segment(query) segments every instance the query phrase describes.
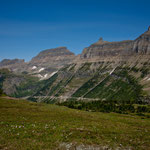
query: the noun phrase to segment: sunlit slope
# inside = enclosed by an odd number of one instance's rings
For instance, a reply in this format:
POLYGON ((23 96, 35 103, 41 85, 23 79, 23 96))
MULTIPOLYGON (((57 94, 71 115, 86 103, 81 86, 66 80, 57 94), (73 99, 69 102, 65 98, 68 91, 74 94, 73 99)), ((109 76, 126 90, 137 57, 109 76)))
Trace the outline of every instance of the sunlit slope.
POLYGON ((78 99, 87 99, 85 98, 92 99, 107 100, 128 101, 132 101, 136 103, 140 100, 146 100, 150 94, 149 90, 150 84, 150 62, 146 60, 141 62, 140 63, 140 57, 138 60, 126 63, 127 62, 89 62, 78 64, 72 64, 67 66, 59 71, 59 72, 49 79, 46 85, 35 94, 34 95, 38 101, 44 101, 44 96, 48 96, 46 98, 47 100, 60 98, 65 99, 71 98, 78 99), (51 79, 50 85, 48 83, 51 79))
POLYGON ((114 149, 118 148, 123 149, 148 150, 150 146, 150 134, 150 119, 142 117, 131 115, 124 115, 112 113, 106 114, 108 113, 92 112, 88 112, 70 109, 69 108, 53 105, 29 102, 24 100, 11 100, 4 98, 0 98, 0 149, 18 150, 27 149, 53 149, 67 149, 68 144, 74 149, 81 146, 85 148, 90 146, 96 148, 110 148, 114 149))

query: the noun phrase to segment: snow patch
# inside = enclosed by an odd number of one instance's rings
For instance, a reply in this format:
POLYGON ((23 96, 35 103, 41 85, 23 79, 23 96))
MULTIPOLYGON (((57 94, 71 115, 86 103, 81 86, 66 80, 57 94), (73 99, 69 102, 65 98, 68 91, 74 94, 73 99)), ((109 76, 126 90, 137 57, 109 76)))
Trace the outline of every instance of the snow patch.
POLYGON ((41 68, 40 70, 39 68, 39 72, 43 71, 44 69, 45 71, 45 68, 41 68))
POLYGON ((142 80, 147 80, 149 78, 147 77, 146 77, 142 80))
POLYGON ((34 70, 38 67, 34 66, 33 65, 32 70, 34 70))
POLYGON ((39 78, 40 76, 40 80, 43 80, 47 78, 48 74, 43 75, 45 76, 40 75, 39 78))
POLYGON ((52 73, 51 72, 50 77, 57 73, 58 71, 52 73))
POLYGON ((110 75, 114 72, 116 68, 114 68, 110 73, 110 75))
POLYGON ((40 74, 36 75, 40 78, 42 78, 44 77, 40 74))
POLYGON ((47 74, 45 74, 44 77, 45 78, 49 75, 47 74))

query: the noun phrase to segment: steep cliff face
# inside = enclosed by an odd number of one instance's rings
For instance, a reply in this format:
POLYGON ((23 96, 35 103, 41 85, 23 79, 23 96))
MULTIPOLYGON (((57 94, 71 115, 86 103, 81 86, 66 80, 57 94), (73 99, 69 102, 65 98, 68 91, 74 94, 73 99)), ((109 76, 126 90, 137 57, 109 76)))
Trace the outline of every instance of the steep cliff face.
POLYGON ((150 26, 148 29, 148 31, 147 31, 139 37, 134 41, 133 50, 135 53, 144 54, 150 54, 150 26))
POLYGON ((74 53, 70 52, 66 47, 59 47, 57 48, 45 50, 41 52, 29 62, 30 67, 31 66, 35 66, 46 67, 59 68, 65 65, 66 64, 71 63, 72 61, 75 57, 74 53))
POLYGON ((97 59, 100 60, 108 60, 109 58, 113 59, 111 58, 117 57, 118 59, 123 57, 121 56, 130 56, 136 54, 150 54, 150 26, 148 30, 149 31, 147 31, 135 40, 134 41, 128 40, 127 41, 113 42, 103 41, 103 40, 101 37, 99 41, 84 49, 80 57, 83 61, 85 59, 89 60, 92 59, 96 61, 97 59))
POLYGON ((133 42, 134 41, 128 41, 114 42, 110 42, 102 41, 102 38, 101 41, 99 41, 93 44, 87 48, 84 49, 82 54, 81 55, 81 59, 83 59, 102 58, 107 56, 107 57, 111 56, 111 57, 122 55, 128 53, 132 50, 133 42))
POLYGON ((42 51, 28 63, 27 71, 31 74, 40 78, 41 80, 46 79, 47 79, 57 72, 58 70, 68 64, 72 63, 76 56, 65 47, 57 47, 59 48, 49 49, 42 51))

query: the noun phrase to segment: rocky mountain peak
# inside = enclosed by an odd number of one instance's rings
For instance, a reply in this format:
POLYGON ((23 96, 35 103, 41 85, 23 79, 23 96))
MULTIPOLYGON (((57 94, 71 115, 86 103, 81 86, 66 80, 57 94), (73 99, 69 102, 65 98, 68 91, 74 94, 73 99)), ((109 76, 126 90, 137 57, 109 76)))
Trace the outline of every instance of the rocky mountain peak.
POLYGON ((58 68, 65 65, 66 64, 71 63, 75 57, 74 53, 70 52, 67 48, 68 47, 56 47, 58 48, 47 49, 43 51, 42 51, 35 57, 29 62, 29 66, 34 66, 47 68, 48 67, 54 68, 58 68))
POLYGON ((26 67, 26 64, 24 60, 25 59, 5 59, 1 61, 0 64, 0 68, 7 68, 11 70, 12 71, 20 72, 20 69, 21 71, 24 67, 25 65, 26 67))
POLYGON ((100 37, 98 41, 92 45, 102 45, 108 43, 108 41, 104 41, 102 37, 100 37))
POLYGON ((148 36, 149 38, 150 34, 150 26, 149 26, 147 31, 145 32, 139 37, 137 39, 141 37, 145 37, 148 36))
POLYGON ((100 36, 99 42, 103 42, 103 38, 101 37, 100 36))
POLYGON ((69 64, 73 62, 76 56, 75 55, 75 54, 68 50, 67 47, 56 47, 58 48, 47 49, 42 51, 29 62, 27 63, 22 59, 15 59, 9 60, 11 59, 5 59, 0 62, 0 69, 3 68, 7 68, 12 71, 18 73, 22 72, 26 72, 32 74, 44 77, 45 79, 48 75, 48 73, 50 74, 57 71, 57 70, 65 65, 69 64))
POLYGON ((150 26, 147 31, 137 38, 134 42, 133 51, 140 54, 150 54, 150 26))
POLYGON ((24 61, 24 59, 11 59, 13 60, 9 59, 3 59, 0 63, 0 65, 5 66, 3 65, 7 65, 19 63, 23 63, 24 61))
POLYGON ((80 58, 83 59, 89 59, 93 61, 100 60, 110 60, 110 58, 114 60, 116 60, 116 57, 119 58, 123 56, 129 56, 135 54, 141 55, 145 54, 144 55, 150 54, 150 28, 149 26, 148 30, 136 39, 132 41, 133 40, 128 40, 117 42, 113 42, 103 41, 103 39, 101 38, 95 43, 84 49, 82 53, 80 58))
POLYGON ((16 65, 21 63, 25 63, 24 59, 3 59, 0 63, 0 67, 6 67, 7 69, 7 66, 13 65, 17 64, 16 65))
POLYGON ((48 49, 41 51, 38 55, 38 56, 43 55, 49 55, 54 56, 54 54, 57 55, 63 55, 64 54, 69 55, 73 55, 75 54, 71 52, 66 48, 68 47, 58 47, 56 48, 48 49))

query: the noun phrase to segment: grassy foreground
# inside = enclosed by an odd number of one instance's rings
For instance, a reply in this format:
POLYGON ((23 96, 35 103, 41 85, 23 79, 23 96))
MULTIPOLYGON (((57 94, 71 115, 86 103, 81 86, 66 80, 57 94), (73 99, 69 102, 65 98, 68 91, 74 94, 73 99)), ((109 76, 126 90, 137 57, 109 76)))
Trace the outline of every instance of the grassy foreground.
POLYGON ((24 100, 11 100, 3 98, 0 98, 0 149, 18 150, 35 149, 35 150, 42 149, 53 149, 51 150, 60 149, 68 149, 64 145, 71 145, 78 146, 82 144, 95 147, 100 147, 104 149, 122 149, 145 150, 150 150, 150 119, 138 116, 132 115, 128 115, 112 113, 90 112, 83 111, 70 109, 62 106, 29 102, 24 100), (65 147, 61 147, 62 144, 65 147))

